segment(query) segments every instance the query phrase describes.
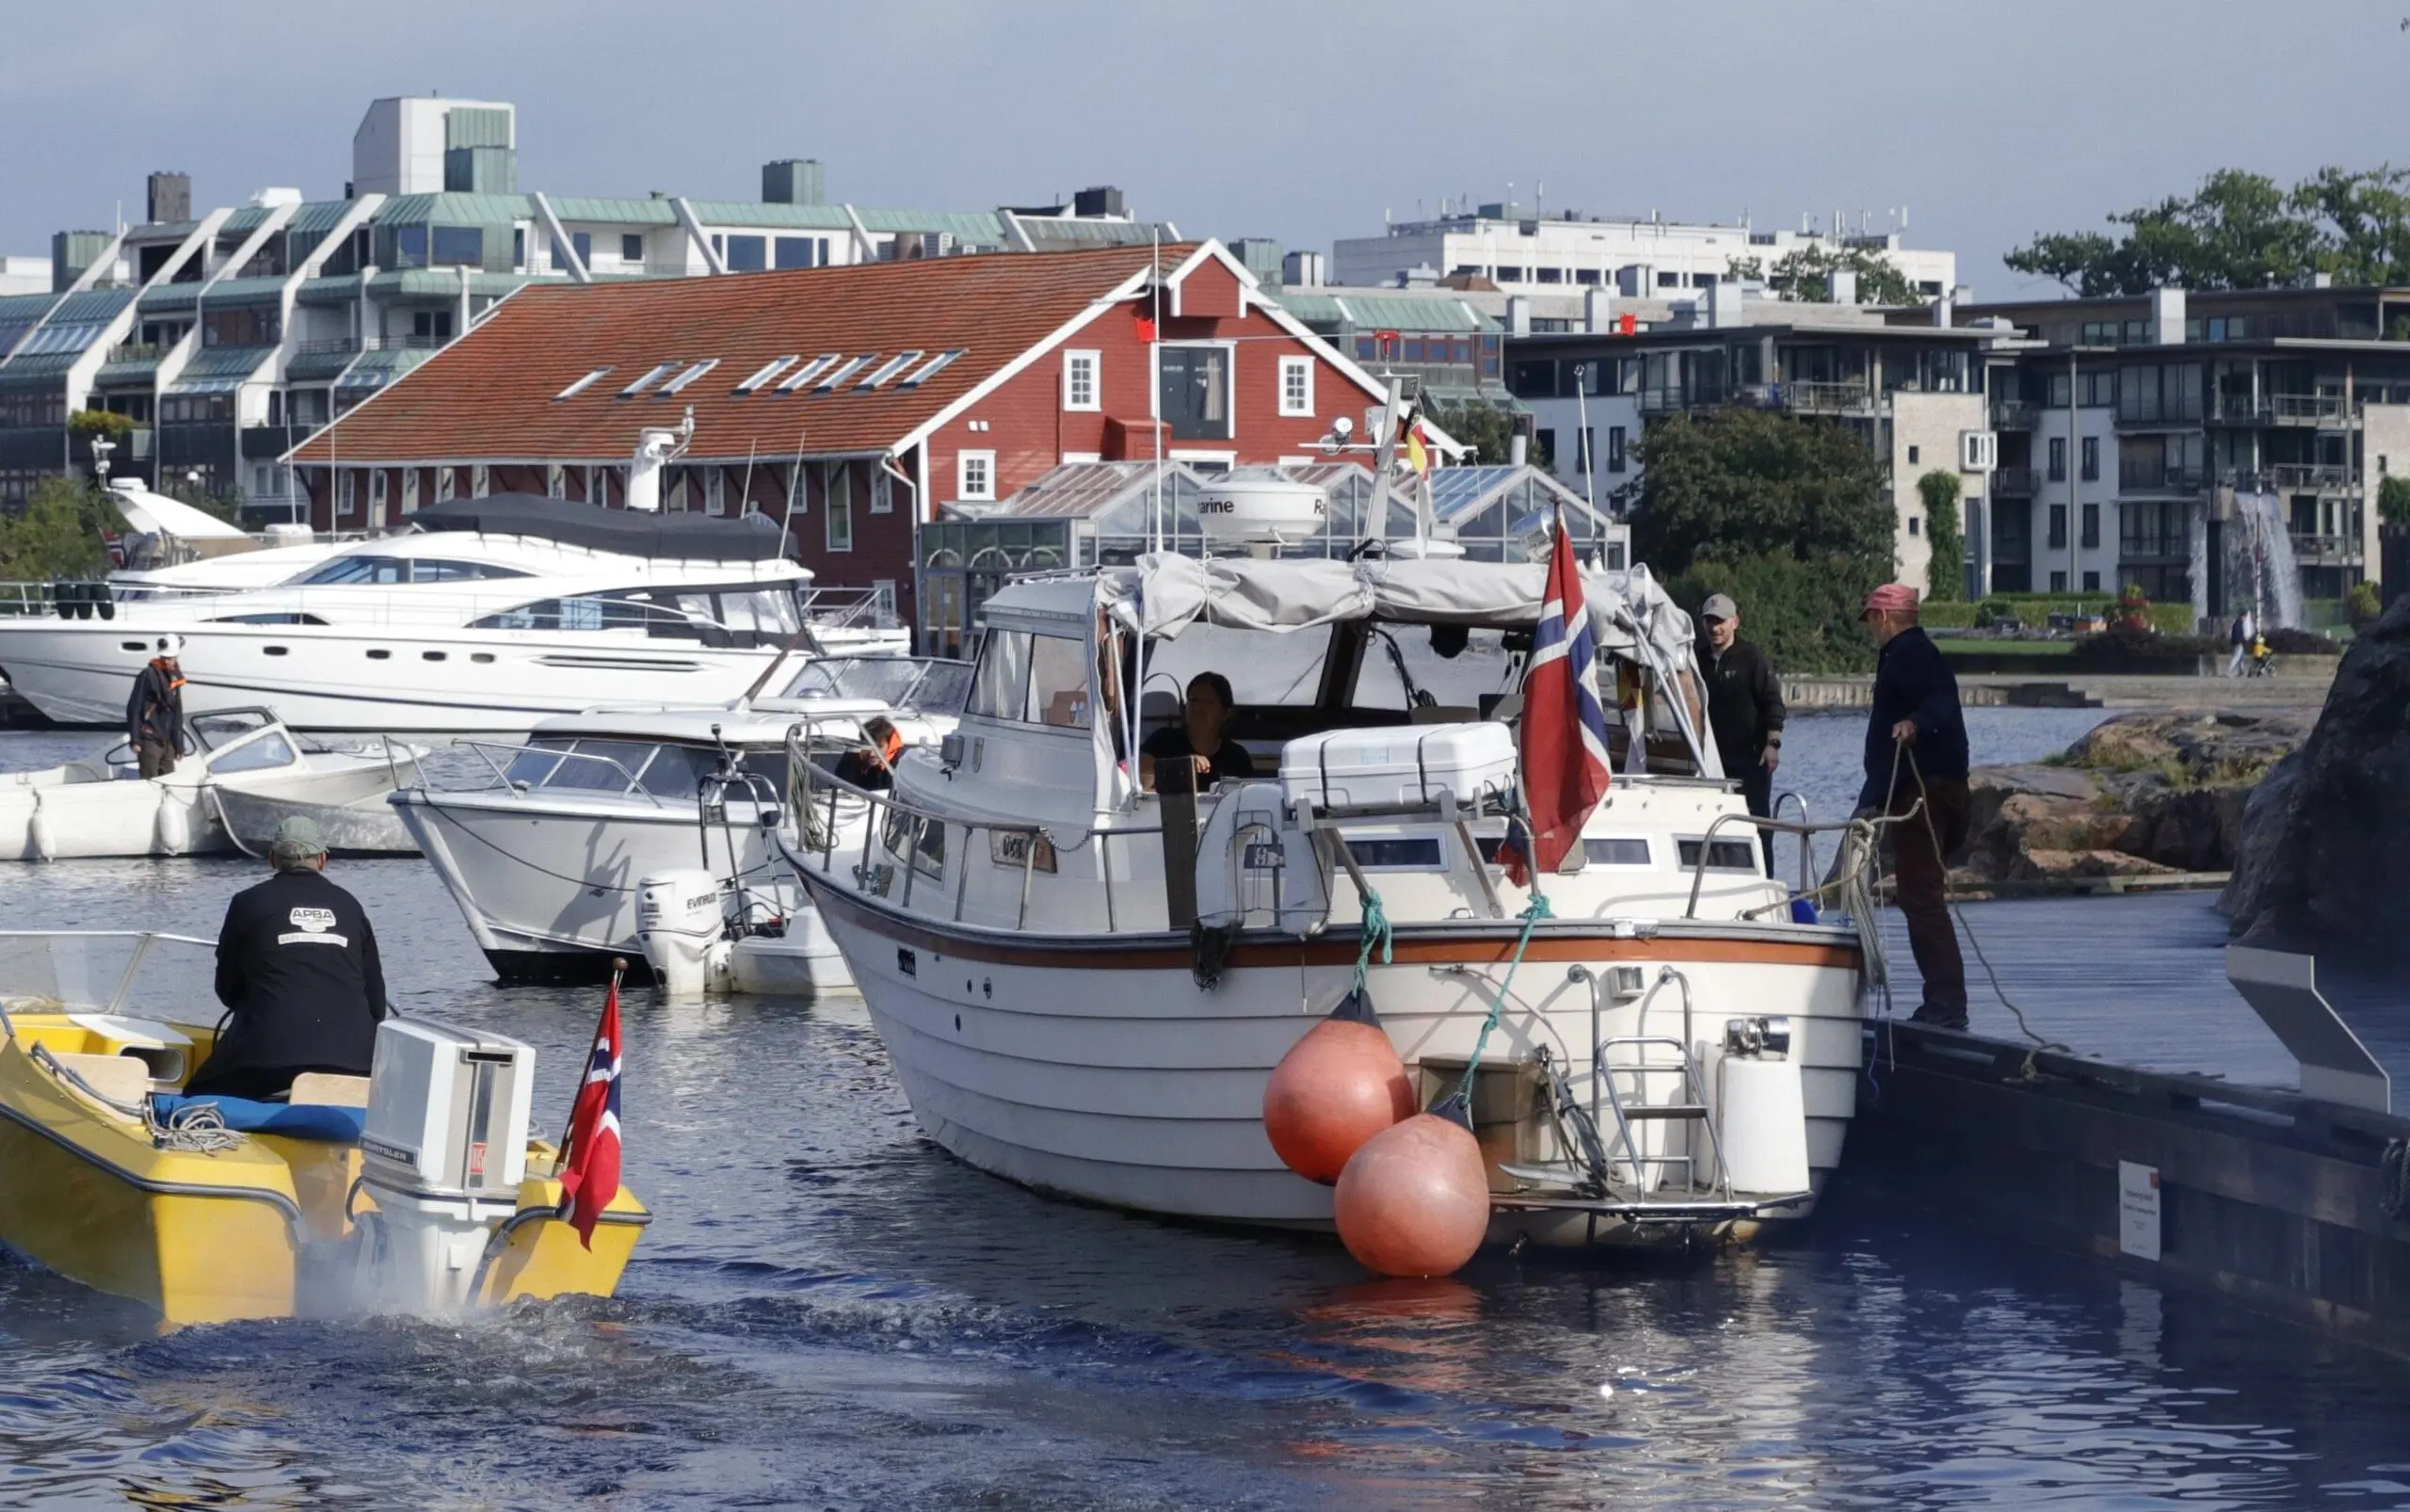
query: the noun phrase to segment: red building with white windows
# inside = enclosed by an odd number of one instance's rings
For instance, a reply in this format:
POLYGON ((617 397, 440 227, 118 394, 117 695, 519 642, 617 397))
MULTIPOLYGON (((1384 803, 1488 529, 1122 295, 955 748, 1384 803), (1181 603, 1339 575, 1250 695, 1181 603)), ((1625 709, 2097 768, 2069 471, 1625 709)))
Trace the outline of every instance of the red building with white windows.
POLYGON ((691 407, 692 439, 664 476, 664 508, 734 514, 750 508, 789 523, 798 556, 826 586, 892 586, 907 624, 912 622, 913 528, 949 504, 1001 500, 1063 461, 1170 458, 1197 466, 1311 459, 1335 417, 1359 418, 1383 394, 1371 377, 1257 291, 1255 279, 1218 243, 973 256, 613 285, 525 287, 467 334, 292 453, 320 529, 398 527, 421 505, 458 496, 520 491, 620 507, 640 429, 677 426, 691 407))

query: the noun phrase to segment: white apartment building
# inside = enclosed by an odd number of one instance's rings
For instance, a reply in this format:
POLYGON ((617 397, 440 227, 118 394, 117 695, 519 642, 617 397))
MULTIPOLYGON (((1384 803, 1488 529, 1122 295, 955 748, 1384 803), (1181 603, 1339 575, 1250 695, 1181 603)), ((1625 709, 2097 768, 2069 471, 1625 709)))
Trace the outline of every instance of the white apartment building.
POLYGON ((1662 298, 1730 281, 1753 261, 1765 273, 1795 250, 1839 247, 1872 250, 1896 265, 1928 301, 1949 297, 1957 286, 1954 253, 1908 248, 1902 231, 1842 230, 1838 241, 1826 231, 1758 230, 1747 224, 1686 223, 1580 216, 1577 212, 1522 215, 1513 203, 1488 203, 1473 212, 1392 224, 1380 235, 1335 242, 1330 281, 1344 285, 1383 285, 1414 279, 1484 279, 1509 293, 1549 296, 1606 287, 1627 298, 1662 298))

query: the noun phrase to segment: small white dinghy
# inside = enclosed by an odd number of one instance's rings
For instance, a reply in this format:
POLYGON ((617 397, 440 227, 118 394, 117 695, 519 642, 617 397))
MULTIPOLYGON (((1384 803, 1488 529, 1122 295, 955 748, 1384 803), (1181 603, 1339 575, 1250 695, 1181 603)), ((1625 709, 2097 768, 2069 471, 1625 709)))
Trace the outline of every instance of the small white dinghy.
MULTIPOLYGON (((0 858, 30 861, 212 854, 256 848, 286 813, 378 809, 398 782, 417 781, 417 750, 411 748, 351 750, 330 748, 294 734, 265 709, 240 709, 196 716, 188 721, 196 748, 164 778, 139 779, 132 748, 123 740, 75 762, 38 771, 0 774, 0 858), (228 833, 229 815, 236 806, 257 826, 246 848, 228 833)), ((236 836, 248 827, 238 818, 236 836)))

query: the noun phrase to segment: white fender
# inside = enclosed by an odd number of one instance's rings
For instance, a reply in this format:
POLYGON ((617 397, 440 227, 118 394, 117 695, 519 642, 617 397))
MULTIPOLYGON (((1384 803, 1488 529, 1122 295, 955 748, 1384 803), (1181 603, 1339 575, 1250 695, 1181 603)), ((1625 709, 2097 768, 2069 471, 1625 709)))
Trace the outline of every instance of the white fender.
POLYGON ((154 817, 153 853, 157 855, 177 856, 188 854, 192 849, 191 808, 177 793, 162 784, 154 817))
POLYGON ((49 820, 43 808, 41 788, 30 788, 33 803, 28 824, 28 841, 35 859, 44 861, 56 860, 55 841, 49 820))

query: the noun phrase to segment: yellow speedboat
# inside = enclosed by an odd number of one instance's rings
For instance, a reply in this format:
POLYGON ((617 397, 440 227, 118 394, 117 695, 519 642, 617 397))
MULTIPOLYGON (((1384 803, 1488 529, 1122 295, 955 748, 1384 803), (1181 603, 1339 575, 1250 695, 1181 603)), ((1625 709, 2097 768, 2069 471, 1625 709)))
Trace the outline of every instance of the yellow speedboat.
POLYGON ((380 1026, 375 1077, 301 1076, 285 1104, 213 1103, 176 1096, 214 1042, 212 1026, 128 1013, 128 1004, 206 1003, 211 942, 153 933, 0 933, 0 1243, 83 1284, 149 1304, 169 1326, 378 1307, 425 1311, 570 1294, 611 1295, 650 1213, 624 1188, 602 1212, 589 1248, 554 1214, 561 1200, 554 1148, 526 1135, 533 1052, 514 1041, 414 1019, 380 1026))

